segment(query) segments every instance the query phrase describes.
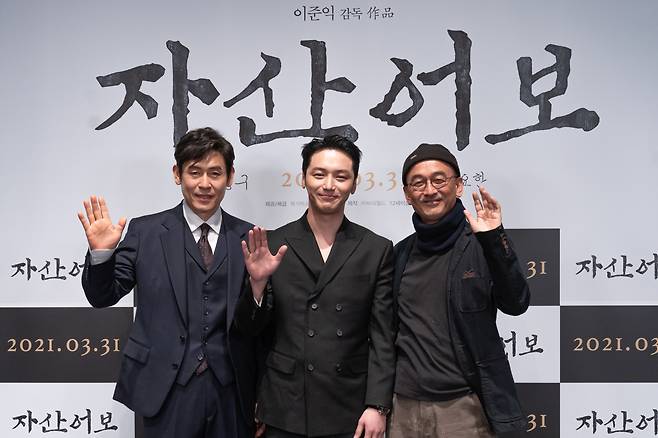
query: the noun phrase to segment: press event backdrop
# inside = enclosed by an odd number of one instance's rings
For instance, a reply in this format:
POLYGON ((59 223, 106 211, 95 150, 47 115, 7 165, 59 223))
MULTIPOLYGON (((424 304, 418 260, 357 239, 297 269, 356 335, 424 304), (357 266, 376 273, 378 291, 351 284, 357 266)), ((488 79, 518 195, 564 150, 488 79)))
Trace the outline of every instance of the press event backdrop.
POLYGON ((112 309, 94 310, 85 300, 79 279, 87 245, 76 215, 85 196, 103 194, 114 216, 131 218, 173 207, 182 197, 171 176, 174 141, 190 127, 217 127, 236 147, 236 183, 221 204, 228 212, 272 229, 297 218, 306 209, 306 195, 300 186, 300 146, 315 136, 338 133, 354 138, 364 153, 358 190, 347 206, 347 216, 396 242, 413 231, 400 183, 401 162, 421 142, 443 143, 459 158, 466 187, 464 201, 472 210, 471 193, 483 184, 502 202, 504 222, 516 245, 533 292, 531 307, 522 317, 499 316, 499 328, 528 417, 528 435, 540 437, 658 436, 658 256, 655 172, 658 156, 654 142, 658 96, 656 85, 658 37, 656 1, 379 1, 157 1, 21 0, 0 4, 0 120, 2 131, 2 237, 0 299, 0 437, 139 437, 133 414, 111 398, 123 344, 133 316, 132 293, 112 309))

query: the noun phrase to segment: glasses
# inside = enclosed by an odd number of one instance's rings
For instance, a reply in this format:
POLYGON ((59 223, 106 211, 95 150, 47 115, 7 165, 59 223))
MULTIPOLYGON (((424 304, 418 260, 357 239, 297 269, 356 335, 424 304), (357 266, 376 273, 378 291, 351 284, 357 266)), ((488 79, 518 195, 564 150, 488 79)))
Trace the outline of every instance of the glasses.
POLYGON ((441 189, 447 185, 448 181, 454 178, 460 178, 460 176, 451 176, 446 178, 442 178, 438 177, 429 179, 415 180, 408 185, 413 191, 420 192, 424 191, 427 187, 428 180, 436 190, 441 189))

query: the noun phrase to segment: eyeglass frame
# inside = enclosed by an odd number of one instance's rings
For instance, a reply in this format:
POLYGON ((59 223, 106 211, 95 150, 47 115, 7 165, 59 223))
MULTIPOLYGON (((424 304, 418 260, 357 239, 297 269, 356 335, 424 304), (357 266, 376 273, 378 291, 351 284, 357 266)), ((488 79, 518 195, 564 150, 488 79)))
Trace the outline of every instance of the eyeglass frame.
MULTIPOLYGON (((425 178, 422 180, 422 186, 418 186, 411 183, 405 184, 405 187, 410 187, 411 190, 415 192, 421 192, 425 190, 428 185, 428 180, 434 189, 439 190, 446 186, 448 184, 449 180, 454 178, 459 179, 461 178, 461 175, 454 175, 449 177, 443 178, 425 178), (441 181, 438 186, 433 181, 441 181)), ((419 184, 421 181, 417 181, 419 184)))

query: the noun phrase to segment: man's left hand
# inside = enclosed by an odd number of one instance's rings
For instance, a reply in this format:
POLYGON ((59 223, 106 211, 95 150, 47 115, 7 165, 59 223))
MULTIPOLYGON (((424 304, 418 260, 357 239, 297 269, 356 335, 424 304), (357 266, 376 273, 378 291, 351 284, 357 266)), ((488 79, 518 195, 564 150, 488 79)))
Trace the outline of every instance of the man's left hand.
POLYGON ((282 245, 274 256, 270 251, 267 240, 267 234, 265 229, 260 227, 254 226, 254 228, 248 232, 248 241, 242 241, 242 247, 245 265, 250 277, 250 281, 254 298, 257 302, 261 302, 267 280, 276 270, 280 264, 287 250, 287 245, 282 245))
POLYGON ((358 422, 357 428, 354 435, 354 438, 383 438, 386 427, 386 416, 382 415, 375 409, 368 407, 363 413, 358 422))
POLYGON ((473 192, 473 200, 475 205, 476 217, 474 218, 468 210, 464 210, 464 213, 474 233, 488 231, 498 228, 502 223, 502 212, 500 204, 496 200, 484 187, 479 187, 479 196, 477 192, 473 192))

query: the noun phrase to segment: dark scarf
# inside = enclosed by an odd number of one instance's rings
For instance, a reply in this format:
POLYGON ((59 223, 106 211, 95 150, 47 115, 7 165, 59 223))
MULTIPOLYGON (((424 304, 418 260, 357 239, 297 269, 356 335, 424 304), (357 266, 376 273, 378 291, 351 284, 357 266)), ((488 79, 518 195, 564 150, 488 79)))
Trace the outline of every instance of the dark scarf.
POLYGON ((423 223, 417 213, 412 214, 412 222, 417 234, 417 248, 423 252, 434 253, 442 253, 452 248, 466 225, 466 219, 464 213, 464 207, 459 197, 451 211, 450 211, 436 223, 430 224, 423 223))

